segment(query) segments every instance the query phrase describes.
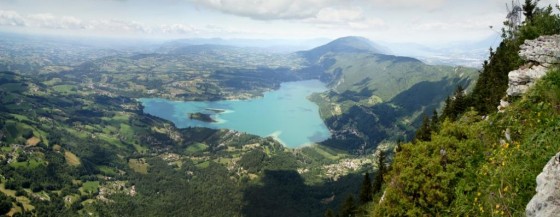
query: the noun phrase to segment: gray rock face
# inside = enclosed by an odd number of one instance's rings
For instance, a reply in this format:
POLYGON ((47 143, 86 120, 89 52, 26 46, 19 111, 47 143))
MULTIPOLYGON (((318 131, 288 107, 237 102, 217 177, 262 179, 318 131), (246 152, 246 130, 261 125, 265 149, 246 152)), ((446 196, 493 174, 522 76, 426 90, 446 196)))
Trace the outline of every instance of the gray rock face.
POLYGON ((549 69, 541 65, 537 65, 526 69, 520 69, 509 72, 508 76, 509 82, 507 91, 507 95, 512 96, 519 96, 525 93, 536 81, 544 76, 549 69))
POLYGON ((539 174, 536 179, 537 183, 536 191, 537 193, 531 200, 528 204, 526 208, 526 216, 533 217, 555 217, 560 216, 560 152, 551 159, 549 161, 545 166, 542 173, 539 174))
POLYGON ((534 40, 526 40, 524 44, 520 48, 519 56, 524 60, 534 62, 530 66, 509 72, 508 76, 509 82, 507 93, 508 96, 519 96, 523 94, 539 79, 545 75, 550 65, 556 64, 560 64, 560 35, 553 35, 551 36, 542 36, 534 40))
POLYGON ((534 40, 526 40, 522 46, 521 44, 519 55, 522 59, 537 62, 543 64, 556 64, 560 63, 560 35, 553 35, 551 36, 542 36, 534 40))

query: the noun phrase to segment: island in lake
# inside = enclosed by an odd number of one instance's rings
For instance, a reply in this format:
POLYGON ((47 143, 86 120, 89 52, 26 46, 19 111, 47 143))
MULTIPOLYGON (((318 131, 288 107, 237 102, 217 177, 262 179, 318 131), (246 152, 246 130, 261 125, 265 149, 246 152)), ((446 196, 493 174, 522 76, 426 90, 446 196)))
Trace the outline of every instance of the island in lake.
POLYGON ((211 111, 215 113, 223 113, 227 110, 222 109, 210 108, 206 108, 205 110, 211 111))
POLYGON ((198 112, 194 113, 188 113, 189 119, 197 120, 205 122, 213 123, 217 122, 216 120, 212 118, 210 114, 200 113, 201 112, 198 112))

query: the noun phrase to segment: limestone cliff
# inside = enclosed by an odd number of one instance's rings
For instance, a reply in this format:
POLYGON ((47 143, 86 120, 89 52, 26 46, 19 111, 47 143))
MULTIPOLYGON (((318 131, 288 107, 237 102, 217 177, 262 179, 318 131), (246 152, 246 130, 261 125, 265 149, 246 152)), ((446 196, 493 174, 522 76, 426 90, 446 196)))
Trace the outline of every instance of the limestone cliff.
POLYGON ((507 90, 507 96, 519 96, 526 92, 536 81, 545 75, 551 65, 560 63, 560 35, 555 35, 551 36, 542 36, 534 40, 527 40, 521 47, 519 54, 521 58, 530 62, 522 68, 513 71, 508 74, 509 82, 509 86, 507 90))

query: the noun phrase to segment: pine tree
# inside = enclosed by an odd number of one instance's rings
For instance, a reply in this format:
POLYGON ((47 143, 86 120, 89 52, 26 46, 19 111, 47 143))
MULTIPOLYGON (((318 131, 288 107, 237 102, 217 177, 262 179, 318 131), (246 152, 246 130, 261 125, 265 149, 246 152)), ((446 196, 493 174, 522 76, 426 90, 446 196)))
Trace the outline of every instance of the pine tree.
POLYGON ((522 5, 523 11, 523 13, 526 18, 526 21, 531 22, 533 19, 535 10, 539 1, 540 0, 525 0, 525 2, 523 6, 522 5))
POLYGON ((363 204, 367 203, 373 200, 373 194, 372 187, 372 183, 368 173, 367 172, 364 176, 364 177, 360 191, 360 203, 363 204))
POLYGON ((377 160, 378 169, 373 182, 372 190, 373 194, 375 194, 381 191, 382 186, 385 173, 386 173, 386 169, 385 165, 386 157, 384 152, 383 151, 379 151, 378 157, 377 160))
POLYGON ((430 124, 430 120, 425 114, 423 120, 422 124, 418 130, 416 131, 415 140, 424 141, 430 141, 431 139, 431 134, 432 130, 430 124))
POLYGON ((467 100, 464 89, 461 84, 456 88, 453 103, 454 117, 456 118, 461 114, 465 112, 468 106, 467 100))
POLYGON ((349 195, 344 202, 340 210, 340 216, 343 217, 350 217, 355 216, 357 206, 356 208, 356 206, 354 201, 354 197, 351 195, 349 195))
POLYGON ((442 114, 442 119, 449 118, 450 118, 452 111, 452 101, 450 97, 448 96, 445 101, 445 105, 442 114))
POLYGON ((398 138, 395 150, 395 152, 399 153, 398 152, 402 151, 402 145, 403 141, 402 138, 398 138))
POLYGON ((466 111, 469 106, 469 100, 466 95, 464 89, 460 84, 456 89, 453 96, 453 99, 447 98, 445 102, 446 104, 443 111, 442 117, 444 118, 448 118, 453 121, 463 113, 466 111))
POLYGON ((335 215, 333 211, 331 210, 333 209, 328 208, 330 209, 326 209, 328 210, 326 211, 324 216, 327 217, 335 217, 335 215))
POLYGON ((435 110, 434 110, 432 115, 431 120, 430 126, 432 131, 436 131, 437 132, 439 128, 439 115, 437 111, 435 110))

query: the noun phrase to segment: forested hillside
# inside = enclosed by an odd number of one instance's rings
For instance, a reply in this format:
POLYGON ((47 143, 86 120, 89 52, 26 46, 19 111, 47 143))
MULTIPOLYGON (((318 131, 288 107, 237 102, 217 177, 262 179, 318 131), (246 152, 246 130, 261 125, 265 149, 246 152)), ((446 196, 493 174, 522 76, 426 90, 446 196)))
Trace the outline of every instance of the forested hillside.
POLYGON ((330 147, 362 153, 376 148, 379 143, 389 141, 411 138, 415 130, 419 126, 424 114, 430 114, 441 106, 448 94, 453 92, 457 86, 470 87, 478 77, 477 71, 473 68, 428 65, 414 58, 382 54, 382 49, 362 38, 346 37, 309 51, 299 52, 309 63, 316 66, 315 70, 322 71, 321 80, 327 82, 331 88, 328 92, 313 95, 311 99, 319 105, 321 115, 335 136, 322 143, 330 147))

